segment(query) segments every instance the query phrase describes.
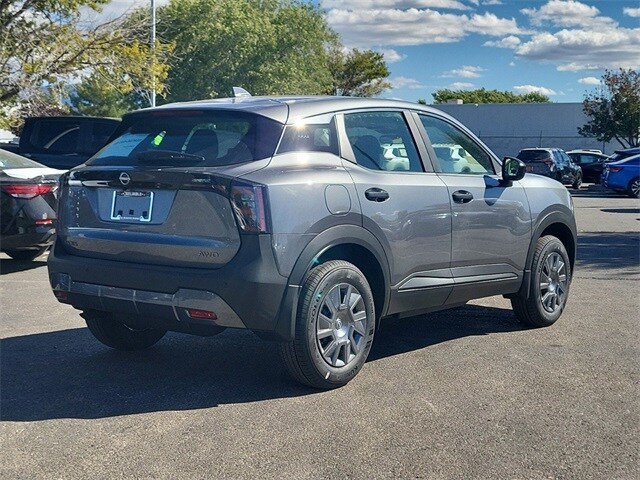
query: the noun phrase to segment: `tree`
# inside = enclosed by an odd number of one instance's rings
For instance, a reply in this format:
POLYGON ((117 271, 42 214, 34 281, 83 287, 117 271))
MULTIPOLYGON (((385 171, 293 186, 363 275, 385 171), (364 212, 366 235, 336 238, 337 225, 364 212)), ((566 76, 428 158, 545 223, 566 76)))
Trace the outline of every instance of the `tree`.
POLYGON ((114 117, 119 117, 128 111, 132 110, 137 106, 131 91, 124 92, 113 83, 106 72, 101 69, 96 69, 90 76, 84 79, 75 89, 70 98, 73 112, 83 115, 114 117))
POLYGON ((583 110, 589 119, 586 124, 578 129, 579 133, 584 136, 596 138, 600 141, 608 142, 615 138, 624 148, 640 146, 640 76, 638 72, 631 69, 620 69, 619 72, 606 71, 602 78, 602 86, 594 92, 585 95, 583 103, 583 110))
POLYGON ((341 48, 336 48, 331 53, 331 73, 334 80, 332 94, 340 94, 346 96, 353 96, 364 97, 375 96, 392 86, 386 79, 390 73, 382 54, 371 50, 362 51, 354 49, 346 53, 341 48))
POLYGON ((487 90, 484 88, 473 90, 459 90, 441 89, 436 91, 432 94, 435 104, 441 104, 451 100, 461 99, 465 103, 469 103, 473 104, 478 103, 547 103, 551 101, 548 96, 535 92, 524 94, 515 94, 509 91, 487 90))
POLYGON ((233 86, 240 86, 255 95, 282 94, 322 94, 330 91, 332 84, 327 47, 338 43, 337 35, 328 27, 320 8, 307 3, 285 0, 173 0, 166 6, 158 9, 158 32, 162 38, 175 43, 175 57, 168 79, 170 100, 178 101, 230 96, 233 86))
POLYGON ((131 88, 149 89, 155 80, 156 88, 161 91, 167 68, 164 61, 171 47, 158 43, 153 56, 148 41, 147 27, 133 26, 119 19, 98 25, 87 26, 80 22, 80 8, 84 7, 96 10, 110 0, 0 0, 0 123, 7 123, 7 118, 18 109, 54 103, 63 106, 67 95, 69 83, 98 68, 107 72, 116 83, 128 83, 131 88))

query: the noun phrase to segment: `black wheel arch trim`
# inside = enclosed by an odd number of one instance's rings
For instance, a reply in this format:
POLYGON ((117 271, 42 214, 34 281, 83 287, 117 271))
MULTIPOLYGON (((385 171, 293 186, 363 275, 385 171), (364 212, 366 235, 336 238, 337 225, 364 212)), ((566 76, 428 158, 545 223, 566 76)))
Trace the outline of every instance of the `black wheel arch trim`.
POLYGON ((572 276, 577 254, 577 228, 573 212, 568 208, 564 206, 553 205, 542 211, 538 216, 538 220, 533 230, 532 236, 527 255, 523 280, 520 290, 516 295, 523 296, 528 299, 530 293, 531 271, 531 264, 538 240, 541 238, 543 232, 550 226, 554 224, 561 224, 565 226, 570 230, 573 242, 572 249, 567 248, 567 252, 570 258, 572 270, 572 276))
POLYGON ((381 267, 385 289, 385 296, 383 309, 377 314, 378 318, 386 312, 389 302, 389 290, 390 274, 389 263, 385 252, 380 242, 372 233, 360 226, 354 225, 340 225, 328 229, 319 234, 310 241, 299 256, 289 277, 288 285, 281 303, 274 333, 279 340, 291 341, 295 335, 295 325, 300 292, 306 276, 314 264, 314 260, 333 247, 342 245, 355 244, 365 249, 375 257, 381 267))

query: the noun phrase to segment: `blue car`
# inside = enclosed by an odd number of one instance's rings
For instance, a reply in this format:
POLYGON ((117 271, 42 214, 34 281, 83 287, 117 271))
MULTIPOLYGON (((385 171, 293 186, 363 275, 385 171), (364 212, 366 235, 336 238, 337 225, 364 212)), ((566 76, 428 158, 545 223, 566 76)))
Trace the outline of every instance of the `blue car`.
POLYGON ((625 191, 630 197, 640 198, 640 155, 635 155, 622 160, 613 162, 606 164, 602 173, 601 182, 604 187, 618 191, 625 191))

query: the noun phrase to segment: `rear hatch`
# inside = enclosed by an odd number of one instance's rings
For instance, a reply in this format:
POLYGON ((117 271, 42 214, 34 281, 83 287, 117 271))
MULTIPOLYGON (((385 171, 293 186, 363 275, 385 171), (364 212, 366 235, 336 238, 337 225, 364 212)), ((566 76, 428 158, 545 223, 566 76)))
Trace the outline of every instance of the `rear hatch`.
POLYGON ((526 164, 526 172, 544 175, 548 175, 552 171, 553 161, 549 152, 542 150, 521 150, 517 157, 526 164))
POLYGON ((80 168, 72 170, 65 179, 61 197, 58 235, 61 243, 69 253, 82 256, 145 264, 211 268, 217 268, 229 262, 239 250, 242 232, 259 233, 266 230, 266 192, 263 186, 238 181, 238 177, 265 165, 273 154, 282 131, 282 125, 272 120, 250 113, 219 110, 196 110, 192 111, 163 109, 127 115, 111 142, 80 168))

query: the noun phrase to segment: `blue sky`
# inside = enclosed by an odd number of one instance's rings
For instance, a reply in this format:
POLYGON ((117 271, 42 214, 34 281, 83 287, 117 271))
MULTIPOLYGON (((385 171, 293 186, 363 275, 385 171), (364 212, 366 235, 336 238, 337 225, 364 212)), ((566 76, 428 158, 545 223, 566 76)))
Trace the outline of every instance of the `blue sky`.
MULTIPOLYGON (((441 88, 462 89, 486 88, 525 93, 536 91, 548 95, 553 102, 580 102, 586 92, 596 89, 604 69, 640 68, 640 0, 369 0, 321 0, 313 2, 324 9, 329 25, 340 34, 345 46, 376 50, 383 53, 391 71, 390 80, 393 87, 381 96, 414 101, 420 98, 432 102, 431 92, 441 88)), ((119 13, 133 5, 149 5, 150 0, 114 0, 102 13, 107 16, 119 13)), ((157 5, 165 4, 168 0, 156 0, 157 5)))

